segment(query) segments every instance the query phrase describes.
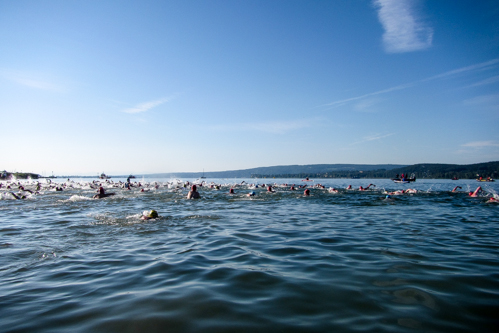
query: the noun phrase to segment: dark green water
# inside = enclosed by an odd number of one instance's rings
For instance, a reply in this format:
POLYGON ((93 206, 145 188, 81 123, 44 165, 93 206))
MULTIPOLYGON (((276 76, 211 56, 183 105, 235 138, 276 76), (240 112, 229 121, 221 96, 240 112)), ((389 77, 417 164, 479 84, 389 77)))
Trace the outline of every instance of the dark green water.
MULTIPOLYGON (((340 189, 340 193, 332 194, 323 189, 311 189, 311 197, 303 197, 303 190, 293 191, 278 186, 275 193, 266 193, 265 188, 251 189, 239 187, 233 196, 226 185, 220 190, 201 187, 201 200, 185 200, 187 190, 175 190, 162 186, 169 180, 161 179, 159 188, 144 192, 114 189, 116 196, 99 200, 88 200, 96 191, 75 186, 62 192, 44 191, 25 200, 8 200, 9 196, 3 189, 0 204, 0 332, 7 332, 320 332, 332 331, 433 332, 494 332, 499 326, 499 204, 485 203, 499 188, 495 183, 481 184, 485 191, 479 198, 471 198, 465 193, 449 193, 458 184, 466 191, 481 185, 474 181, 419 180, 413 184, 395 184, 387 180, 315 180, 340 189), (384 189, 392 191, 411 187, 419 193, 385 199, 384 189), (147 209, 157 209, 161 218, 145 221, 140 219, 140 213, 147 209), (367 186, 370 182, 377 185, 373 191, 343 190, 348 184, 367 186), (245 196, 250 190, 258 194, 254 197, 245 196)), ((242 180, 209 180, 224 185, 242 180)), ((271 180, 280 184, 297 182, 297 180, 271 180)))

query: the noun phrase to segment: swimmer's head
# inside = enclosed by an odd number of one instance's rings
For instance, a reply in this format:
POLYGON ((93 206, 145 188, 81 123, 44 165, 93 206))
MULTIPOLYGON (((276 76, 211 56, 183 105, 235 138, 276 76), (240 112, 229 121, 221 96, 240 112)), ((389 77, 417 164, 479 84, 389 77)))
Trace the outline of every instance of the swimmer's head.
POLYGON ((386 195, 386 199, 390 199, 392 197, 390 195, 386 195))
POLYGON ((196 185, 192 185, 191 190, 196 191, 197 188, 196 185))
POLYGON ((304 194, 305 195, 307 196, 310 195, 310 190, 309 189, 305 189, 304 194))
POLYGON ((142 216, 149 218, 157 218, 158 216, 158 215, 157 211, 153 210, 147 211, 148 210, 144 211, 143 212, 142 216))
POLYGON ((234 194, 234 190, 235 189, 231 188, 229 193, 232 194, 234 194))

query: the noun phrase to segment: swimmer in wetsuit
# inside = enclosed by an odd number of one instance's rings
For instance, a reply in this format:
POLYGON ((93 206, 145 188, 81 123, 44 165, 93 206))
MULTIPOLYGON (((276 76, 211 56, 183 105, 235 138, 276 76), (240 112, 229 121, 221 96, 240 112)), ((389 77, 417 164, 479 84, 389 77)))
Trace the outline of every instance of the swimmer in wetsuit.
POLYGON ((455 193, 455 191, 456 193, 458 188, 461 189, 463 188, 460 186, 456 186, 451 192, 455 193))
POLYGON ((23 195, 19 196, 13 193, 14 192, 9 192, 15 199, 20 200, 22 199, 26 199, 26 196, 23 195))
POLYGON ((197 193, 197 189, 196 185, 192 185, 191 189, 188 194, 187 197, 187 199, 199 199, 200 197, 200 195, 198 191, 197 193))
POLYGON ((104 187, 100 186, 98 192, 98 194, 94 195, 93 199, 99 199, 104 198, 106 197, 115 195, 115 193, 105 193, 104 187))

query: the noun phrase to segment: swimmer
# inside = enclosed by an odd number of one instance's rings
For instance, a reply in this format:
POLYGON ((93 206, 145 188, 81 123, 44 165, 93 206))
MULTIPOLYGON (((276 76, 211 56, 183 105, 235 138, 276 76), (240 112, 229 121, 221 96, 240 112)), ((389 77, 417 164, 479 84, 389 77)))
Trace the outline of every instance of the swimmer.
POLYGON ((340 192, 336 189, 332 187, 328 189, 328 192, 331 193, 336 193, 340 192))
POLYGON ((158 215, 157 211, 153 210, 149 211, 144 211, 142 216, 141 217, 142 220, 146 220, 153 219, 158 217, 158 215))
POLYGON ((405 191, 403 190, 398 190, 393 192, 389 192, 386 194, 391 195, 401 195, 405 193, 405 191))
POLYGON ((352 190, 352 185, 348 185, 349 186, 345 189, 349 190, 352 190))
POLYGON ((26 199, 26 195, 25 197, 24 195, 18 196, 12 192, 9 192, 14 198, 18 200, 25 199, 26 199))
POLYGON ((417 193, 417 190, 413 189, 406 189, 404 193, 409 194, 413 194, 417 193))
POLYGON ((232 187, 229 192, 229 194, 235 194, 234 190, 232 187))
POLYGON ((361 185, 359 188, 360 191, 364 191, 369 189, 371 186, 376 186, 374 184, 370 184, 365 188, 364 189, 361 185))
POLYGON ((310 196, 310 190, 309 189, 305 189, 304 194, 304 196, 310 196))
POLYGON ((454 192, 452 193, 457 192, 458 187, 460 189, 462 189, 462 187, 461 186, 457 186, 450 192, 454 192))
POLYGON ((93 199, 99 199, 104 198, 106 197, 115 195, 115 193, 105 193, 104 187, 100 186, 98 192, 98 194, 94 195, 93 199))
POLYGON ((499 195, 495 194, 486 202, 489 203, 499 203, 499 195))
POLYGON ((479 192, 483 191, 481 190, 483 189, 479 186, 474 192, 469 192, 469 196, 472 197, 477 197, 479 192))
POLYGON ((276 192, 271 188, 273 187, 269 185, 267 188, 267 192, 273 192, 271 193, 276 192))
POLYGON ((200 197, 200 195, 198 191, 197 193, 197 189, 196 185, 192 185, 191 189, 188 194, 187 197, 187 199, 199 199, 200 197))
POLYGON ((256 194, 254 191, 247 194, 248 197, 255 196, 256 194))

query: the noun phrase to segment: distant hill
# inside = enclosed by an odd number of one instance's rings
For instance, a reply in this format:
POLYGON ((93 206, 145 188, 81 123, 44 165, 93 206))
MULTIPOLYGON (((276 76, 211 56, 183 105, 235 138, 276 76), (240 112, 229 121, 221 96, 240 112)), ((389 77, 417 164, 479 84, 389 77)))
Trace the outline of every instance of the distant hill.
MULTIPOLYGON (((194 172, 160 173, 139 175, 139 174, 134 175, 139 179, 143 177, 148 178, 199 178, 204 175, 207 178, 303 178, 307 177, 316 178, 394 178, 396 174, 403 174, 411 175, 413 172, 417 178, 440 179, 450 179, 455 177, 461 179, 474 179, 479 175, 483 177, 491 177, 495 179, 499 178, 499 161, 466 165, 450 164, 435 164, 429 163, 409 165, 387 164, 323 164, 278 166, 262 167, 239 170, 211 172, 194 172)), ((125 178, 129 175, 113 175, 112 178, 125 178)), ((63 178, 75 178, 81 176, 60 176, 63 178)), ((96 178, 96 176, 88 176, 85 178, 96 178)))
MULTIPOLYGON (((295 175, 292 177, 299 177, 299 175, 325 174, 329 175, 344 172, 364 172, 376 170, 392 170, 396 168, 402 168, 407 166, 405 165, 383 164, 378 165, 358 164, 315 164, 311 165, 299 165, 279 166, 261 167, 248 169, 228 171, 210 172, 203 173, 206 178, 245 178, 258 177, 260 178, 278 175, 295 175)), ((143 175, 144 177, 157 178, 169 177, 188 178, 197 178, 202 176, 203 172, 191 173, 160 173, 143 175)))
POLYGON ((265 177, 288 178, 302 178, 306 177, 317 178, 392 178, 397 174, 401 175, 403 173, 407 175, 413 174, 418 178, 441 179, 450 179, 454 178, 465 179, 475 179, 479 175, 483 177, 490 177, 495 178, 499 177, 499 162, 489 162, 467 165, 447 164, 418 164, 407 166, 398 166, 394 168, 387 168, 386 166, 378 168, 364 169, 359 168, 356 170, 348 169, 326 170, 318 172, 282 173, 255 174, 254 176, 261 178, 265 177))

